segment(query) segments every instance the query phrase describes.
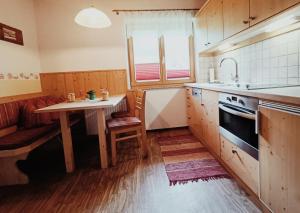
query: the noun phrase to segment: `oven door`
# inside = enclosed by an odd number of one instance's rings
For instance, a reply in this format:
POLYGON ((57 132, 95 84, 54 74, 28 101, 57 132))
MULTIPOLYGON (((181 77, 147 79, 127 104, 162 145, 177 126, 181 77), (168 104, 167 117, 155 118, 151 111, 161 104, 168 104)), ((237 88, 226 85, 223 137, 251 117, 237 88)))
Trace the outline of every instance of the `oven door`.
POLYGON ((219 119, 220 133, 225 137, 256 159, 258 159, 258 134, 256 134, 256 112, 238 107, 230 105, 223 103, 219 103, 219 119))

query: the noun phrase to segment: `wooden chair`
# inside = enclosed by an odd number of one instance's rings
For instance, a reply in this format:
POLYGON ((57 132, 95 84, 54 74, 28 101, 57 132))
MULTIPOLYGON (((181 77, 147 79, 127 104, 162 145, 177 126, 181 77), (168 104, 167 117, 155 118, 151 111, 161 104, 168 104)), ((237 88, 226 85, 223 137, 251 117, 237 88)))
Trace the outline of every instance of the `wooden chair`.
POLYGON ((107 125, 109 132, 111 140, 112 161, 112 165, 115 166, 117 162, 117 143, 123 141, 133 138, 137 138, 140 148, 141 153, 143 157, 146 157, 147 153, 146 137, 145 122, 145 104, 146 92, 138 89, 135 93, 135 108, 134 112, 136 117, 125 117, 115 118, 108 120, 107 125))
POLYGON ((136 94, 136 90, 128 90, 126 94, 126 99, 127 111, 113 112, 111 115, 112 118, 131 117, 134 117, 135 115, 135 108, 136 94))

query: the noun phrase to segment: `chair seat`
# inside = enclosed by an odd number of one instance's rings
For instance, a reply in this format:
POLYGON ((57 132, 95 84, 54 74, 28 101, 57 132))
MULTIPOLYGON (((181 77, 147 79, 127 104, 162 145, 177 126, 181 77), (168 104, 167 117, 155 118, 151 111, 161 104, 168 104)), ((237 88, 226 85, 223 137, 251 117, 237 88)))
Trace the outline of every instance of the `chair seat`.
POLYGON ((107 125, 109 129, 124 128, 135 126, 141 125, 142 124, 141 120, 140 120, 136 117, 124 117, 120 118, 116 118, 108 120, 107 125))

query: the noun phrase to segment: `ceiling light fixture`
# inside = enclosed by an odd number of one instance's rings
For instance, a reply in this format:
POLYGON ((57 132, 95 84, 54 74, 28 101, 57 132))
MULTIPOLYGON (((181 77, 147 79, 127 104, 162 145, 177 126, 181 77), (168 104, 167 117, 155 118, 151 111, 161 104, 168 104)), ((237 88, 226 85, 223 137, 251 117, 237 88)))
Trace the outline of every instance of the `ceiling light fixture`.
POLYGON ((265 31, 266 32, 271 32, 287 26, 300 21, 300 17, 298 16, 291 15, 289 16, 288 16, 284 18, 277 20, 279 21, 274 21, 274 22, 266 26, 265 31))
POLYGON ((79 25, 90 28, 106 28, 110 26, 111 26, 111 22, 107 15, 101 11, 92 6, 90 8, 86 8, 79 11, 75 18, 75 22, 79 25))

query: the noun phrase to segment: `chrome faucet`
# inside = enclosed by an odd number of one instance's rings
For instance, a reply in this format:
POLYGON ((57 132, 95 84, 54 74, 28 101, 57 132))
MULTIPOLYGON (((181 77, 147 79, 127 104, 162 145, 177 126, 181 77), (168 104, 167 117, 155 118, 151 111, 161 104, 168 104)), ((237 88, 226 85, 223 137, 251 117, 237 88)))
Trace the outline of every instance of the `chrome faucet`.
POLYGON ((231 57, 227 57, 229 58, 223 58, 220 63, 220 67, 221 67, 223 62, 226 60, 232 60, 235 64, 236 69, 235 76, 232 76, 232 80, 236 83, 240 82, 239 81, 238 66, 238 62, 236 61, 237 60, 231 57))

